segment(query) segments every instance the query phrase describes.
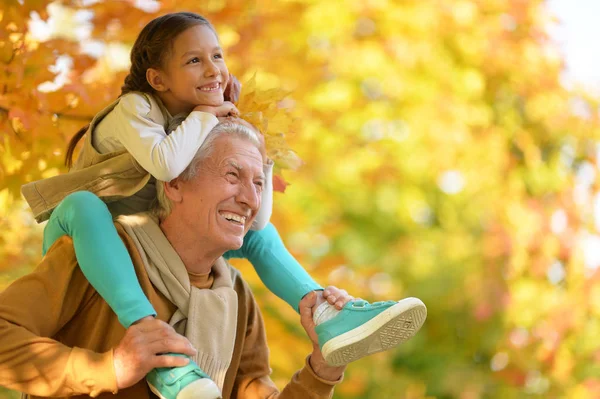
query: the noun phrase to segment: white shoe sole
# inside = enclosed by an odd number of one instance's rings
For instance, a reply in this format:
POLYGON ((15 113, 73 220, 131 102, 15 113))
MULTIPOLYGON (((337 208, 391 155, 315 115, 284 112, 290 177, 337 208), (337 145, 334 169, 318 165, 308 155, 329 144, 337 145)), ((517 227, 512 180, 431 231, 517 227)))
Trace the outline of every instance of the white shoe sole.
POLYGON ((358 327, 330 340, 324 344, 321 350, 327 363, 332 366, 342 366, 369 355, 390 349, 406 341, 415 335, 422 326, 427 316, 427 309, 423 302, 416 298, 405 298, 378 315, 368 322, 358 327))
MULTIPOLYGON (((201 378, 189 384, 182 389, 177 396, 177 399, 222 399, 222 393, 216 384, 210 378, 201 378)), ((152 384, 148 384, 151 391, 161 399, 166 399, 152 384)))

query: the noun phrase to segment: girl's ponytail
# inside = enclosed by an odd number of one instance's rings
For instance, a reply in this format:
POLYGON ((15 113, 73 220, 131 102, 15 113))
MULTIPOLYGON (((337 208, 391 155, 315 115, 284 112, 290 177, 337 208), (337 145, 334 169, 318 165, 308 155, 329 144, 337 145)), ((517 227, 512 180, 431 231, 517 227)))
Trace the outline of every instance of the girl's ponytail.
POLYGON ((77 144, 85 134, 89 127, 89 124, 79 130, 71 139, 68 145, 67 150, 65 156, 65 165, 70 169, 73 163, 73 155, 77 144))
POLYGON ((135 92, 133 91, 148 93, 152 93, 153 89, 148 82, 146 78, 146 69, 143 69, 143 67, 132 55, 132 63, 129 74, 125 78, 123 86, 121 88, 121 92, 120 97, 130 92, 135 92))

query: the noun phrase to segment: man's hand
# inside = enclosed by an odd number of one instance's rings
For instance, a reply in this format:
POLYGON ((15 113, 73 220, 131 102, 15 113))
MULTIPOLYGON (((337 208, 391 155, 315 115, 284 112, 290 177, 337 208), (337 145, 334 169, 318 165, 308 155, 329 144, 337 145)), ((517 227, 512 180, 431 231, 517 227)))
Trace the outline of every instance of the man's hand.
POLYGON ((158 367, 177 367, 187 365, 190 361, 186 358, 159 354, 166 353, 179 353, 194 356, 196 351, 185 337, 179 334, 168 324, 160 320, 152 319, 134 325, 128 328, 124 337, 113 351, 113 362, 115 370, 118 388, 123 389, 131 386, 138 382, 151 370, 158 367))
POLYGON ((241 84, 239 81, 234 75, 230 73, 229 76, 229 80, 227 85, 224 90, 224 99, 229 102, 236 103, 238 102, 241 91, 241 84))
POLYGON ((349 295, 347 291, 343 289, 340 289, 334 286, 328 286, 322 291, 322 296, 330 305, 335 306, 336 310, 341 310, 346 304, 348 302, 355 299, 353 296, 349 295))
POLYGON ((237 108, 236 108, 234 104, 228 101, 224 101, 223 105, 217 106, 199 105, 194 108, 193 111, 200 111, 210 113, 218 117, 239 116, 239 112, 237 108))
MULTIPOLYGON (((315 373, 320 377, 329 381, 337 381, 342 375, 346 366, 338 367, 332 367, 327 364, 321 352, 318 341, 318 337, 314 329, 315 325, 313 319, 313 309, 317 302, 318 294, 314 291, 305 296, 300 302, 299 307, 301 318, 301 323, 306 332, 313 344, 313 351, 309 359, 309 363, 315 373)), ((327 299, 330 304, 341 304, 342 308, 348 302, 354 299, 345 290, 341 290, 336 287, 330 286, 325 289, 328 294, 327 299)))

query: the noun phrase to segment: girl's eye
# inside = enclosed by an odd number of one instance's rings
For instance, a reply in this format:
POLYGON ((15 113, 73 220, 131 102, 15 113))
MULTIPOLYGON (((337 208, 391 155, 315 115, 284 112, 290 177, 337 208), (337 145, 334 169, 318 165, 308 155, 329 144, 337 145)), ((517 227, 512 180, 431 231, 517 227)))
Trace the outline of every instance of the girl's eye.
POLYGON ((197 57, 192 58, 189 62, 188 60, 188 64, 198 63, 199 62, 199 58, 197 57))
POLYGON ((223 58, 223 54, 219 53, 218 53, 214 55, 214 58, 217 59, 221 59, 223 58))

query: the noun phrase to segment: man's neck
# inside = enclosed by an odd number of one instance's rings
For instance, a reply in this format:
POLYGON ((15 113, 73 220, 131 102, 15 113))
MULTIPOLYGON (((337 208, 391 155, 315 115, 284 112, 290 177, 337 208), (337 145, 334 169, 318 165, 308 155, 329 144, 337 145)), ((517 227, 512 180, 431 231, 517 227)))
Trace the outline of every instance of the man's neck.
POLYGON ((161 229, 172 246, 180 257, 189 273, 190 272, 197 274, 205 274, 210 272, 217 259, 224 254, 222 251, 214 251, 210 252, 206 250, 206 245, 200 245, 204 240, 200 237, 196 237, 187 230, 184 225, 178 223, 176 218, 168 217, 158 223, 161 229))

